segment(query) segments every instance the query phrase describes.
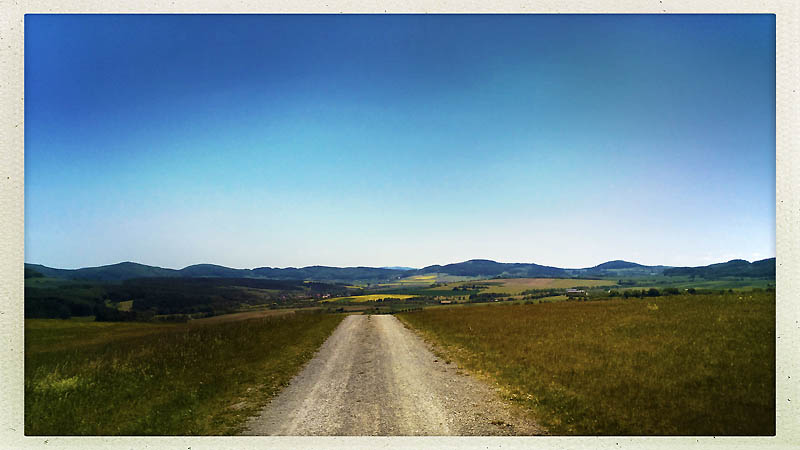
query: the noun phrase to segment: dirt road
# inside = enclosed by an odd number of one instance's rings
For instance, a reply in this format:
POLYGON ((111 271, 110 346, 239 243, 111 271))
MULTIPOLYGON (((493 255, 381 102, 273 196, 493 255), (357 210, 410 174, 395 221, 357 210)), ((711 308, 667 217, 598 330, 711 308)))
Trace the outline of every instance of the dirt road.
POLYGON ((446 364, 431 353, 426 344, 391 315, 353 315, 346 317, 305 368, 260 414, 249 421, 246 435, 527 435, 542 434, 543 430, 533 422, 522 417, 498 398, 490 386, 458 371, 454 364, 446 364))

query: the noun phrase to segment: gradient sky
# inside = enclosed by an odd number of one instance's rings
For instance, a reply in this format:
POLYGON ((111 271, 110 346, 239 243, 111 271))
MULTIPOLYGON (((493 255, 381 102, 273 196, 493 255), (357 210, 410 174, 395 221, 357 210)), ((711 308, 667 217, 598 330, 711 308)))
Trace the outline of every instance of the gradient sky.
POLYGON ((616 258, 648 264, 700 265, 737 258, 752 260, 775 256, 775 20, 773 15, 571 15, 381 16, 26 15, 25 27, 25 261, 70 269, 128 261, 175 268, 202 262, 238 267, 328 265, 421 266, 479 258, 583 268, 616 258))

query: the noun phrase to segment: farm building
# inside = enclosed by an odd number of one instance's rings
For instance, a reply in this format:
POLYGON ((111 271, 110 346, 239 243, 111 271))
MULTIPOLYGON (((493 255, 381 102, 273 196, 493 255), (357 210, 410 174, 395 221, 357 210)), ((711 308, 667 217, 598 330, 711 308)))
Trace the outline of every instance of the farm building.
POLYGON ((566 294, 568 298, 585 298, 589 296, 585 290, 571 289, 566 289, 566 294))

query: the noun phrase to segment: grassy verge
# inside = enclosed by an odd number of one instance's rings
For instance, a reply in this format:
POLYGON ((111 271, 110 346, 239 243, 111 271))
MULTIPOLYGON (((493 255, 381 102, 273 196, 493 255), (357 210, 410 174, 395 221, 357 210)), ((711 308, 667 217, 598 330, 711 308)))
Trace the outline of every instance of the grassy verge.
POLYGON ((470 370, 492 377, 506 389, 508 397, 524 406, 553 434, 592 435, 774 435, 775 429, 775 292, 758 292, 585 302, 565 302, 524 305, 475 306, 468 308, 434 308, 398 315, 404 322, 420 330, 443 349, 447 356, 470 370))
POLYGON ((241 430, 245 421, 277 393, 312 355, 343 318, 338 315, 316 314, 296 314, 258 319, 203 325, 161 325, 142 323, 101 323, 77 320, 28 319, 25 326, 25 435, 211 435, 234 434, 241 430))

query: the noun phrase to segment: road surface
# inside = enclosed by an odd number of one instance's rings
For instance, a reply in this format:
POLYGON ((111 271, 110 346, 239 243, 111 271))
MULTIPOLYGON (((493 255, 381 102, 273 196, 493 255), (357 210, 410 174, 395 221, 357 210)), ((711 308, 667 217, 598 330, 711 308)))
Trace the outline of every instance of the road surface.
POLYGON ((454 364, 447 364, 434 355, 423 341, 391 315, 352 315, 347 317, 321 347, 315 356, 278 396, 247 424, 246 435, 527 435, 545 434, 543 429, 502 401, 490 386, 459 371, 454 364))

